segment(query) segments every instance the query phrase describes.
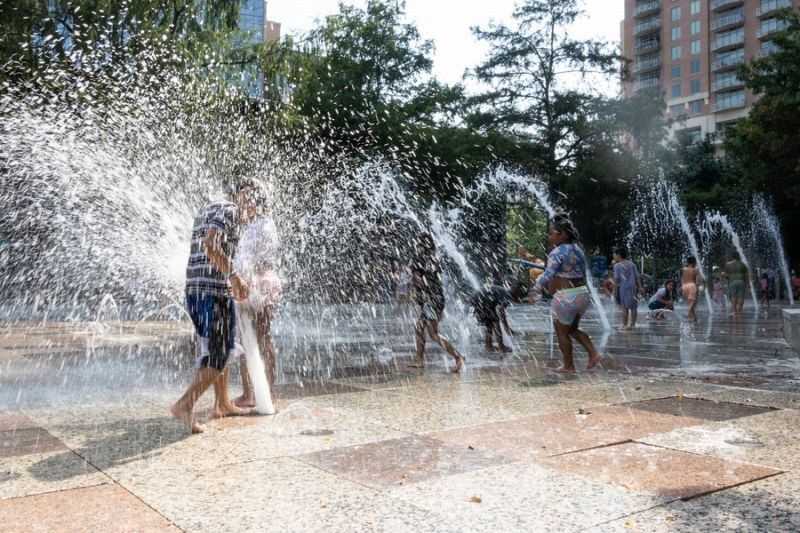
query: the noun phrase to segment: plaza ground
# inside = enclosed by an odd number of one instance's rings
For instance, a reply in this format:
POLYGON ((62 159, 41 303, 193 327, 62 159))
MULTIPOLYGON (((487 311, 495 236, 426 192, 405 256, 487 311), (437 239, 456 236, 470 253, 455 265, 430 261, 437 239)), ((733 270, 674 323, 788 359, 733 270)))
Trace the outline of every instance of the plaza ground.
MULTIPOLYGON (((86 323, 4 324, 0 337, 0 531, 455 531, 800 531, 800 361, 784 341, 779 311, 737 320, 718 314, 693 326, 672 319, 660 322, 643 319, 635 331, 603 333, 595 316, 586 325, 608 358, 604 369, 571 377, 552 373, 560 360, 542 308, 519 306, 510 313, 519 335, 514 355, 484 354, 479 336, 463 345, 469 361, 463 376, 449 375, 442 352, 431 350, 426 371, 409 369, 413 347, 409 321, 387 314, 370 326, 350 323, 333 342, 303 334, 303 357, 288 327, 276 339, 284 357, 294 357, 282 369, 277 416, 236 418, 209 422, 206 434, 191 436, 166 411, 192 376, 186 324, 143 322, 101 326, 86 323), (325 371, 308 367, 325 355, 325 371)), ((579 368, 586 364, 579 349, 579 368)))

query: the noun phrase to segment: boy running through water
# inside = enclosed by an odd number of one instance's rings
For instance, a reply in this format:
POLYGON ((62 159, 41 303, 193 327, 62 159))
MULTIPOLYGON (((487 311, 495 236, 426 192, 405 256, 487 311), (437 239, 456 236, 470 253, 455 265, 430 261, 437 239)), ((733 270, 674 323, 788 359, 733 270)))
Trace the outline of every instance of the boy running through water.
POLYGON ((237 322, 234 300, 245 300, 249 293, 249 286, 233 267, 233 258, 238 247, 240 228, 255 218, 257 207, 257 187, 253 182, 245 181, 238 184, 233 195, 233 202, 219 202, 210 204, 203 209, 194 221, 186 280, 186 305, 195 329, 198 348, 197 371, 193 382, 182 396, 171 408, 172 415, 184 422, 192 433, 201 433, 205 428, 195 420, 194 409, 197 400, 210 386, 214 386, 216 399, 212 416, 217 417, 240 415, 248 413, 233 404, 228 396, 226 364, 235 347, 235 334, 237 322))

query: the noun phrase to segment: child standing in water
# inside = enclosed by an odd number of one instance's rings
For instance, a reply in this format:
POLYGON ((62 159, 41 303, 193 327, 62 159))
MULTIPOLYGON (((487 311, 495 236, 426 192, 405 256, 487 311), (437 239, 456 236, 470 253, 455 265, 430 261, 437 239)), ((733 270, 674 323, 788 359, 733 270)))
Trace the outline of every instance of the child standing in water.
POLYGON ((584 253, 577 243, 579 239, 577 230, 566 214, 556 214, 551 218, 548 236, 549 242, 553 248, 549 255, 545 273, 537 279, 529 294, 529 300, 533 303, 539 299, 544 290, 553 295, 551 309, 559 345, 563 358, 563 366, 557 371, 568 373, 576 372, 573 355, 573 338, 579 342, 587 351, 589 355, 587 370, 596 367, 602 359, 589 336, 579 328, 581 319, 591 303, 591 297, 586 283, 587 265, 584 253))
POLYGON ((697 261, 695 257, 691 256, 687 259, 685 267, 682 270, 681 276, 682 280, 682 293, 689 306, 688 315, 688 319, 692 321, 697 321, 696 310, 698 291, 698 285, 703 278, 697 266, 697 261))
POLYGON ((419 307, 419 313, 415 330, 416 352, 416 363, 410 366, 418 368, 424 368, 424 356, 426 340, 426 334, 443 348, 455 361, 454 373, 460 372, 464 363, 464 359, 446 338, 439 333, 439 325, 444 313, 445 301, 442 280, 442 272, 434 241, 430 234, 424 233, 418 238, 416 258, 412 266, 412 280, 415 296, 415 300, 419 307))
POLYGON ((636 324, 638 313, 638 295, 642 289, 640 276, 637 267, 628 257, 628 251, 624 248, 618 248, 614 253, 615 264, 613 269, 615 286, 617 287, 619 303, 623 311, 623 329, 630 330, 634 328, 636 324))

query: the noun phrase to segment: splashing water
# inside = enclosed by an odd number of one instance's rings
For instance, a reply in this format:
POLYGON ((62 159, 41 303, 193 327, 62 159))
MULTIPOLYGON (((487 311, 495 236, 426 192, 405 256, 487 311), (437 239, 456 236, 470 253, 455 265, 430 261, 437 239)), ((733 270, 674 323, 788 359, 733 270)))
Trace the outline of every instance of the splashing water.
POLYGON ((756 313, 758 313, 760 308, 754 281, 754 272, 748 259, 741 241, 740 236, 726 216, 718 212, 705 213, 705 220, 709 228, 707 233, 711 233, 711 228, 715 225, 721 228, 727 233, 732 243, 736 249, 740 259, 747 269, 749 274, 749 286, 753 303, 756 313))
POLYGON ((779 223, 772 209, 763 196, 756 196, 753 201, 753 210, 760 225, 765 228, 774 245, 776 255, 779 261, 779 265, 788 295, 790 305, 794 305, 794 297, 792 287, 790 270, 788 266, 788 262, 786 258, 785 249, 779 223))

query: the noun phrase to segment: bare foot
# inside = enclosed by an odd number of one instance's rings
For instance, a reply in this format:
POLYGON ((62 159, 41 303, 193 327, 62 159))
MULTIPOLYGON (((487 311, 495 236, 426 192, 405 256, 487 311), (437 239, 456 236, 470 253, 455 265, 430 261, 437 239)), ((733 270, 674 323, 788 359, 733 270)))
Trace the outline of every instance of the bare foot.
POLYGON ((598 355, 594 357, 590 357, 587 366, 587 370, 590 370, 594 368, 598 365, 603 361, 603 358, 598 355))
POLYGON ((232 404, 225 406, 215 407, 211 412, 209 416, 210 419, 215 419, 229 417, 242 416, 246 416, 252 414, 252 409, 244 409, 240 408, 232 404))
POLYGON ((491 353, 493 353, 497 351, 493 345, 486 345, 485 347, 485 351, 491 353))
POLYGON ((192 411, 179 407, 178 402, 169 409, 172 416, 184 423, 188 430, 193 434, 198 434, 204 432, 205 428, 203 425, 198 423, 195 418, 192 411))
POLYGON ((236 398, 233 402, 236 407, 245 408, 253 408, 256 406, 255 397, 242 395, 240 397, 236 398))
POLYGON ((456 364, 454 368, 452 369, 452 373, 460 373, 463 368, 464 364, 464 360, 463 356, 458 356, 456 359, 456 364))
POLYGON ((574 374, 577 372, 574 366, 572 367, 567 367, 563 366, 554 370, 555 372, 565 374, 574 374))

